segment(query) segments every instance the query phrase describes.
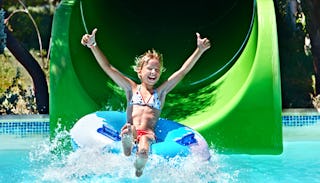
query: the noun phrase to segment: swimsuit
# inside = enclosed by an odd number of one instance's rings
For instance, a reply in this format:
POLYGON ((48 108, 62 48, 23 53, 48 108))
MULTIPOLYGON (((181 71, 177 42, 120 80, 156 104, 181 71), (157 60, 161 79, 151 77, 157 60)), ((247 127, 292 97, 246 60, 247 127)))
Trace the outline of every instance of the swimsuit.
POLYGON ((137 105, 144 106, 148 106, 155 109, 160 110, 161 110, 161 102, 158 95, 157 90, 154 90, 153 94, 152 94, 148 100, 149 101, 145 101, 141 94, 140 89, 141 91, 141 85, 139 85, 138 88, 138 90, 134 93, 130 102, 130 105, 137 105))
POLYGON ((153 144, 155 140, 155 137, 154 133, 144 130, 136 130, 137 135, 136 140, 138 142, 139 142, 141 137, 145 135, 153 135, 154 139, 154 140, 151 140, 151 141, 153 144))
MULTIPOLYGON (((145 101, 141 94, 140 89, 141 91, 141 84, 140 86, 139 84, 138 89, 133 95, 131 99, 129 104, 132 105, 148 106, 155 109, 160 110, 161 110, 161 102, 160 100, 156 89, 154 89, 153 93, 147 101, 145 101)), ((155 134, 149 131, 143 130, 136 130, 137 135, 136 140, 138 142, 139 142, 141 137, 145 135, 152 135, 154 138, 153 142, 154 140, 155 142, 155 134)))

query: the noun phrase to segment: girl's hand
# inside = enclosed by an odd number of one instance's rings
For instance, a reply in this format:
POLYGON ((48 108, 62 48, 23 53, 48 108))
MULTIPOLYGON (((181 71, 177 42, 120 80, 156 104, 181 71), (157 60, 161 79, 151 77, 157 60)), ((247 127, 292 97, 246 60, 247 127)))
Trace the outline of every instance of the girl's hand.
POLYGON ((96 28, 92 31, 91 35, 87 34, 83 35, 83 36, 81 40, 81 44, 83 44, 83 45, 88 47, 91 48, 95 46, 96 46, 95 35, 97 31, 97 28, 96 28))
POLYGON ((201 38, 199 33, 198 32, 196 33, 197 39, 197 45, 200 50, 200 51, 204 52, 211 47, 210 41, 206 38, 201 39, 203 38, 201 38))

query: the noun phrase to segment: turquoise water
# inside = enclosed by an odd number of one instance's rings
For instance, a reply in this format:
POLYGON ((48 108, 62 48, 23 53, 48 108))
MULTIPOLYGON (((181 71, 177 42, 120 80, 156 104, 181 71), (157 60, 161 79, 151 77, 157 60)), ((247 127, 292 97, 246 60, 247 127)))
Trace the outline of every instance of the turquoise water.
POLYGON ((227 155, 217 154, 211 149, 211 157, 210 161, 202 162, 195 157, 183 158, 178 157, 168 161, 159 157, 151 157, 141 178, 136 178, 134 174, 133 164, 133 157, 127 157, 120 155, 98 152, 93 149, 85 149, 75 152, 68 152, 58 148, 64 145, 62 140, 69 135, 66 133, 61 133, 58 137, 49 143, 48 137, 39 136, 37 137, 23 137, 19 138, 11 136, 5 136, 0 135, 1 142, 8 142, 16 144, 25 145, 19 148, 15 147, 10 147, 10 144, 0 144, 0 182, 200 182, 235 183, 241 182, 245 183, 252 182, 281 182, 285 183, 304 182, 313 183, 320 182, 320 141, 316 140, 305 141, 284 141, 284 153, 280 155, 227 155))

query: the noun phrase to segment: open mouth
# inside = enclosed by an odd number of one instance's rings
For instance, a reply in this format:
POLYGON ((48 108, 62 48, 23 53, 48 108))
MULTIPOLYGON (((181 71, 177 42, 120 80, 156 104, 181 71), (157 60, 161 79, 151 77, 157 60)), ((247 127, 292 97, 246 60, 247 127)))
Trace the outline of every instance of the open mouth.
POLYGON ((156 77, 154 76, 148 76, 148 80, 151 81, 155 81, 156 79, 156 77))

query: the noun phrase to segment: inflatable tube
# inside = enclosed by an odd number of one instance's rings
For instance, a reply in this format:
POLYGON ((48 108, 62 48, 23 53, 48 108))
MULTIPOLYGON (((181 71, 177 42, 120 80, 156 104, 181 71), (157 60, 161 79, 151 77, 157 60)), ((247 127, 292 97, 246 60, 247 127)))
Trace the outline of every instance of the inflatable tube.
MULTIPOLYGON (((113 153, 122 153, 121 137, 120 136, 121 128, 126 122, 126 113, 113 111, 99 111, 86 115, 76 122, 70 131, 73 149, 76 150, 79 148, 86 148, 84 147, 94 148, 113 153)), ((165 119, 159 119, 159 120, 155 129, 156 139, 156 143, 152 144, 150 149, 150 153, 167 158, 171 158, 178 155, 183 157, 190 156, 196 156, 203 160, 208 160, 210 157, 209 149, 206 141, 199 133, 192 129, 176 122, 165 119)), ((135 147, 132 151, 136 151, 135 147)))

